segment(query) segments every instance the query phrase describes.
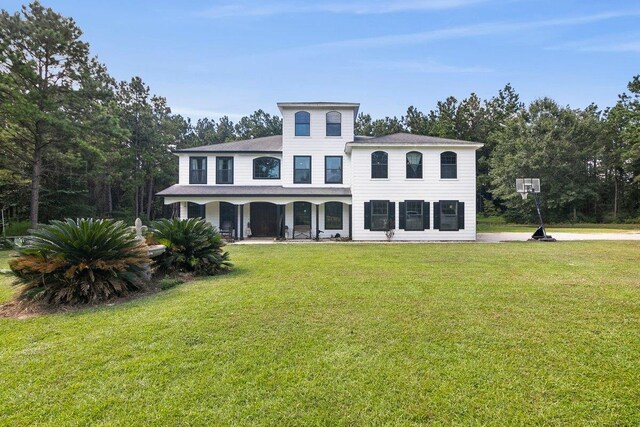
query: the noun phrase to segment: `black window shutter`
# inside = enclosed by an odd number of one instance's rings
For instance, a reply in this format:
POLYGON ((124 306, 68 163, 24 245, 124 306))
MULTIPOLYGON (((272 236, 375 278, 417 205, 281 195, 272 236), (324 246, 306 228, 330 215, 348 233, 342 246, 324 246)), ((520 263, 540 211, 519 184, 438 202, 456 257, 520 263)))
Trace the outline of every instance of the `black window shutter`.
POLYGON ((371 227, 371 211, 370 202, 365 202, 364 205, 364 228, 366 229, 370 229, 371 227))
POLYGON ((389 229, 395 229, 395 202, 388 202, 388 213, 389 225, 389 229))
POLYGON ((435 229, 439 229, 440 227, 440 203, 438 202, 434 202, 434 221, 433 228, 435 229))
POLYGON ((430 203, 428 202, 423 202, 423 229, 429 229, 430 227, 430 203))
POLYGON ((463 202, 458 202, 458 229, 462 230, 463 229, 464 229, 465 216, 464 207, 465 203, 463 202))
POLYGON ((405 229, 406 225, 406 213, 405 202, 399 202, 399 229, 405 229))

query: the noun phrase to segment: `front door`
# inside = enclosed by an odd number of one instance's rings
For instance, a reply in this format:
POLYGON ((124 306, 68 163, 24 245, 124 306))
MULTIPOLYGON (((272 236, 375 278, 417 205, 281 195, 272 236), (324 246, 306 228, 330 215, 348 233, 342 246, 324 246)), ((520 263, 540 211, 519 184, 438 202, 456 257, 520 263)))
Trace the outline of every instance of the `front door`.
POLYGON ((277 234, 277 205, 265 202, 252 202, 250 205, 250 220, 252 236, 259 237, 275 237, 277 234))

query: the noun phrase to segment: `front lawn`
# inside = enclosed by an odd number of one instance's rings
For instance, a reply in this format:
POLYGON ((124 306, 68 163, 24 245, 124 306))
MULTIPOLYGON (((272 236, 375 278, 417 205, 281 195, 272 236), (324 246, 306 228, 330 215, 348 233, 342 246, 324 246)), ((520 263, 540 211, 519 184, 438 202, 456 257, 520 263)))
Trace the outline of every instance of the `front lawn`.
MULTIPOLYGON (((348 244, 240 245, 228 247, 236 268, 234 273, 184 284, 165 292, 113 306, 23 320, 0 318, 0 425, 96 425, 368 425, 471 424, 516 425, 549 424, 639 425, 640 419, 640 246, 637 242, 564 242, 553 244, 519 243, 497 244, 348 244)), ((1 296, 7 293, 8 279, 0 275, 1 296)))

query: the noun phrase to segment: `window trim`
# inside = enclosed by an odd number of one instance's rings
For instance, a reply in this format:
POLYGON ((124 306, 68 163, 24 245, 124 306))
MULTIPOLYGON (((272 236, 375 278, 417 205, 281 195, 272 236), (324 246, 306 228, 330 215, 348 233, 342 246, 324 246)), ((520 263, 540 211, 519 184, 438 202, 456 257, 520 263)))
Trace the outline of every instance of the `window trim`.
POLYGON ((343 156, 339 155, 341 156, 325 156, 325 184, 343 184, 344 179, 344 165, 343 156), (340 160, 340 182, 334 181, 329 182, 327 179, 327 172, 328 168, 327 167, 327 160, 330 158, 339 158, 340 160))
POLYGON ((457 172, 457 164, 458 166, 457 157, 458 157, 456 152, 450 151, 445 151, 440 154, 440 179, 449 179, 453 180, 458 179, 457 172), (453 177, 444 177, 443 174, 443 166, 454 166, 455 168, 455 172, 453 177), (455 158, 455 163, 443 163, 444 156, 447 155, 451 155, 452 153, 454 160, 455 158))
POLYGON ((192 202, 187 202, 187 217, 188 219, 197 218, 206 219, 206 204, 202 205, 198 203, 192 202), (201 214, 202 212, 202 216, 191 216, 190 211, 191 207, 197 207, 200 211, 201 214))
MULTIPOLYGON (((389 226, 389 212, 390 204, 389 200, 370 200, 370 214, 371 222, 370 231, 387 231, 387 230, 389 226), (384 203, 386 207, 386 212, 387 228, 374 228, 373 223, 374 225, 374 203, 384 203)), ((378 215, 383 215, 381 214, 375 214, 378 215)))
MULTIPOLYGON (((293 183, 296 184, 311 184, 313 180, 312 177, 312 156, 308 155, 294 155, 293 158, 293 183), (309 169, 308 167, 309 175, 309 180, 308 182, 300 181, 296 181, 296 159, 299 158, 308 158, 309 160, 309 169)), ((299 169, 302 170, 306 170, 304 169, 299 169)))
POLYGON ((293 221, 294 227, 296 226, 305 225, 309 225, 310 227, 313 225, 312 206, 311 202, 301 201, 296 201, 295 203, 294 201, 293 212, 293 221), (308 206, 309 207, 309 211, 308 216, 309 224, 297 224, 296 221, 297 217, 296 212, 296 207, 300 206, 304 205, 303 204, 308 206))
POLYGON ((233 184, 234 184, 234 165, 234 157, 232 156, 216 156, 216 184, 226 185, 233 184), (219 160, 230 160, 231 167, 230 172, 231 170, 231 177, 230 182, 221 182, 220 177, 221 168, 220 170, 219 167, 219 160))
POLYGON ((338 111, 333 110, 328 112, 325 115, 325 136, 330 137, 341 137, 342 123, 342 114, 338 111), (338 125, 338 133, 336 134, 330 134, 329 131, 329 125, 338 125), (338 121, 336 122, 329 122, 329 115, 331 114, 334 113, 338 115, 338 121))
MULTIPOLYGON (((370 163, 371 169, 371 179, 388 179, 389 175, 389 157, 388 152, 380 150, 378 150, 371 153, 370 163), (374 176, 374 169, 373 156, 378 153, 384 153, 386 161, 384 165, 386 169, 385 170, 385 176, 375 177, 374 176)), ((378 165, 376 166, 382 166, 382 164, 378 165)))
POLYGON ((281 179, 281 159, 277 158, 278 157, 266 156, 260 156, 262 157, 257 157, 253 159, 253 164, 252 162, 253 170, 253 179, 256 180, 277 180, 281 179), (278 161, 278 173, 277 177, 256 177, 256 161, 257 161, 261 159, 273 159, 278 161))
POLYGON ((459 204, 459 200, 439 200, 439 231, 459 231, 460 229, 458 221, 459 214, 458 209, 460 208, 459 204), (455 215, 449 215, 455 217, 455 228, 451 228, 443 229, 442 227, 443 209, 444 204, 448 204, 446 203, 451 203, 455 205, 456 212, 455 215))
POLYGON ((189 185, 206 185, 208 181, 208 160, 206 156, 189 156, 189 185), (199 169, 196 171, 204 171, 204 182, 194 182, 194 178, 193 174, 196 170, 192 168, 192 159, 204 159, 204 169, 199 169))
POLYGON ((406 179, 412 179, 410 180, 419 179, 423 179, 424 176, 423 171, 424 157, 422 153, 414 150, 414 151, 407 152, 405 156, 406 164, 406 176, 405 174, 406 179), (409 171, 411 168, 408 158, 409 154, 414 154, 412 153, 418 154, 420 155, 419 168, 419 176, 417 177, 409 177, 409 171))
POLYGON ((309 137, 310 135, 310 129, 311 115, 308 111, 300 110, 302 111, 297 111, 294 115, 294 136, 299 137, 309 137), (298 131, 298 127, 299 123, 301 125, 307 125, 307 133, 305 134, 299 134, 298 131), (302 114, 306 114, 306 118, 309 120, 305 122, 299 121, 299 115, 302 116, 302 114))
POLYGON ((405 209, 404 207, 405 212, 404 223, 405 226, 404 231, 425 231, 424 222, 424 200, 405 200, 404 203, 405 209), (407 208, 407 204, 410 202, 414 202, 420 204, 420 218, 421 224, 419 228, 408 228, 407 225, 408 214, 409 210, 407 208))
POLYGON ((324 226, 325 230, 342 230, 344 226, 344 204, 341 202, 326 202, 324 205, 324 226), (327 226, 327 205, 330 205, 328 204, 339 205, 340 207, 340 222, 339 227, 336 228, 327 226))

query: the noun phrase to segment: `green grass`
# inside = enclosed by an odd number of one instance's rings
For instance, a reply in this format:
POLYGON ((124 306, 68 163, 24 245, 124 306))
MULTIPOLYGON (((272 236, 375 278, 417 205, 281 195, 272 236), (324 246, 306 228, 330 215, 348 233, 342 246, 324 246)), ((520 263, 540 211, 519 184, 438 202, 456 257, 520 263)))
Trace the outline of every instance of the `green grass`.
MULTIPOLYGON (((0 303, 4 302, 10 299, 14 293, 14 289, 10 286, 13 280, 13 276, 8 275, 4 274, 0 274, 0 303)), ((4 250, 0 250, 0 270, 4 270, 9 269, 8 262, 13 253, 12 251, 4 250)))
POLYGON ((0 424, 7 425, 364 425, 486 425, 640 425, 640 249, 638 242, 564 242, 553 244, 322 244, 230 246, 236 270, 230 274, 184 284, 159 294, 113 306, 23 320, 0 318, 0 424))
MULTIPOLYGON (((557 232, 580 233, 590 234, 593 233, 623 233, 640 232, 640 224, 618 224, 612 223, 608 224, 594 223, 570 223, 568 224, 546 224, 546 230, 550 233, 557 232)), ((533 233, 540 224, 514 224, 506 223, 502 217, 486 217, 478 216, 477 221, 477 231, 485 233, 488 232, 529 232, 533 233)))

